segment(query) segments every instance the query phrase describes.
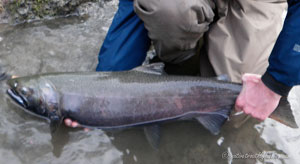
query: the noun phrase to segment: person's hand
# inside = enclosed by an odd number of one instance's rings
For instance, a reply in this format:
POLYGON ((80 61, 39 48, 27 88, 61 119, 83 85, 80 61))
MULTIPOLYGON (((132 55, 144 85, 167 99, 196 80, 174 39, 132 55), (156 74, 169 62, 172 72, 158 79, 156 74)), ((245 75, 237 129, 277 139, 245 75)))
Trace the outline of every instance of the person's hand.
POLYGON ((249 74, 244 74, 242 78, 243 86, 242 90, 237 99, 235 104, 235 108, 238 112, 242 111, 246 114, 251 115, 251 116, 260 120, 264 120, 275 110, 279 103, 281 96, 271 90, 266 86, 264 84, 261 79, 261 75, 249 74))
MULTIPOLYGON (((63 120, 65 121, 64 122, 66 126, 74 128, 80 128, 81 127, 79 123, 75 121, 70 120, 72 119, 67 118, 63 120)), ((89 129, 88 128, 84 128, 84 131, 89 131, 89 129)))

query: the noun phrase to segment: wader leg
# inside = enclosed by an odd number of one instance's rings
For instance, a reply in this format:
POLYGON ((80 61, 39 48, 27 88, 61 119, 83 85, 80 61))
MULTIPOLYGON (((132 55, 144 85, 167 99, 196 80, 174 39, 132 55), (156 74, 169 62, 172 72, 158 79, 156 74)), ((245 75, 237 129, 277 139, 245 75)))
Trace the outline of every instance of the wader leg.
POLYGON ((213 21, 214 15, 213 9, 215 4, 210 0, 161 0, 163 1, 155 0, 134 0, 134 10, 144 23, 145 27, 148 31, 149 36, 153 42, 156 53, 161 60, 166 63, 166 70, 168 73, 185 74, 185 72, 189 72, 189 74, 194 74, 195 68, 199 71, 199 67, 191 67, 192 70, 187 71, 181 70, 192 63, 199 65, 199 58, 195 56, 197 49, 198 42, 203 35, 209 28, 209 24, 213 21))
POLYGON ((140 19, 135 13, 133 9, 133 0, 120 0, 118 10, 115 16, 100 50, 98 58, 99 62, 96 71, 117 71, 128 70, 138 66, 142 64, 145 59, 147 51, 148 51, 152 40, 149 39, 147 30, 145 28, 143 23, 140 19))
POLYGON ((217 20, 210 28, 205 39, 206 49, 210 61, 217 75, 224 74, 228 74, 232 81, 239 82, 241 81, 241 75, 244 73, 250 73, 263 74, 268 66, 268 58, 276 40, 282 27, 283 17, 282 19, 283 12, 286 6, 286 2, 281 0, 216 0, 217 14, 219 18, 217 20))

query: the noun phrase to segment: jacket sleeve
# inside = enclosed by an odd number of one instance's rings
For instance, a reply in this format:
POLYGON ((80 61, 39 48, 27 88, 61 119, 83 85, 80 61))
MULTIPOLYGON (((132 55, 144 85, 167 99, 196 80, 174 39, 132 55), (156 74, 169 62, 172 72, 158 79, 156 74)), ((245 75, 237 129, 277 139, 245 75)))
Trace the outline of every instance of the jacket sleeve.
POLYGON ((136 14, 133 7, 133 0, 120 0, 118 10, 115 15, 112 23, 100 50, 98 57, 98 65, 95 71, 117 71, 128 70, 140 65, 145 60, 146 54, 149 49, 151 42, 150 38, 148 37, 148 33, 144 26, 144 24, 136 14))
POLYGON ((269 58, 269 65, 266 72, 262 77, 263 83, 273 91, 283 96, 287 96, 292 87, 300 84, 300 0, 289 0, 288 3, 288 10, 286 18, 284 24, 283 28, 276 42, 272 52, 269 58))

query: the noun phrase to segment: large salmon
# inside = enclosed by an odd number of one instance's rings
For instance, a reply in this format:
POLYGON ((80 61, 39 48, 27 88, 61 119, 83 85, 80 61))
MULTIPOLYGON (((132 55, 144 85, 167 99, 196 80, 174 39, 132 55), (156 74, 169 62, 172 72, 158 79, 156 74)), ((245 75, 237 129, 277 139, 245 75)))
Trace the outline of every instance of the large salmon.
MULTIPOLYGON (((228 119, 230 112, 233 108, 236 99, 241 90, 241 84, 224 81, 213 78, 204 78, 188 76, 174 76, 162 74, 163 65, 159 64, 151 64, 153 65, 142 66, 130 71, 118 72, 92 72, 70 73, 51 73, 25 77, 10 79, 8 82, 10 88, 7 93, 18 103, 31 113, 50 120, 52 131, 61 123, 64 118, 70 118, 77 121, 82 125, 88 127, 95 127, 103 129, 125 128, 134 126, 145 125, 153 130, 155 126, 147 126, 157 124, 165 121, 194 119, 198 121, 213 134, 218 134, 223 123, 228 119)), ((279 105, 273 115, 276 119, 292 127, 297 127, 288 102, 286 99, 282 99, 279 105)))

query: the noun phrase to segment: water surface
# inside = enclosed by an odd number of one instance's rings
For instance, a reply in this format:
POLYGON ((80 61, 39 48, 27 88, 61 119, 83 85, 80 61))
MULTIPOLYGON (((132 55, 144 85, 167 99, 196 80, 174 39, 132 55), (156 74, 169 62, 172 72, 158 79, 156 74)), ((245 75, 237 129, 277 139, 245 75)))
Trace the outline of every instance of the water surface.
MULTIPOLYGON (((162 128, 162 138, 159 150, 153 150, 149 145, 141 129, 131 129, 119 132, 107 133, 100 130, 93 130, 89 132, 67 128, 62 126, 57 133, 51 135, 48 123, 25 113, 9 99, 5 92, 7 88, 6 83, 0 82, 0 163, 15 164, 30 164, 35 163, 42 164, 73 163, 80 164, 93 163, 116 164, 122 163, 127 164, 137 163, 148 164, 159 163, 164 164, 169 163, 182 164, 217 163, 278 163, 297 164, 300 159, 300 130, 290 128, 269 119, 260 123, 252 118, 239 128, 233 128, 237 119, 233 118, 223 126, 221 134, 214 136, 196 122, 189 122, 165 124, 162 128), (257 159, 248 157, 244 155, 257 155, 264 152, 275 155, 281 155, 281 159, 257 159), (242 160, 242 154, 246 159, 242 160)), ((22 76, 40 73, 51 72, 94 71, 97 64, 97 55, 117 7, 117 0, 104 3, 102 2, 91 5, 87 8, 89 16, 61 18, 39 22, 35 22, 13 26, 0 24, 0 64, 10 74, 22 76)), ((297 120, 300 120, 300 88, 294 88, 289 98, 297 120)))

